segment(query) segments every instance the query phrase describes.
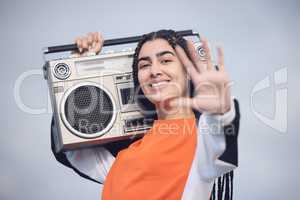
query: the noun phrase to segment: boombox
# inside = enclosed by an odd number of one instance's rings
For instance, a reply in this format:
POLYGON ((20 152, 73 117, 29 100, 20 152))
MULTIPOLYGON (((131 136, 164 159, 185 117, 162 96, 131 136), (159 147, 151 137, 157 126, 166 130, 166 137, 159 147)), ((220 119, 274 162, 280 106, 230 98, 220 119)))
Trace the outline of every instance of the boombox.
MULTIPOLYGON (((60 58, 47 61, 44 66, 44 75, 48 82, 54 118, 58 130, 56 135, 54 135, 54 141, 57 152, 91 146, 143 135, 152 125, 154 119, 145 118, 141 109, 135 100, 132 72, 132 59, 134 51, 130 50, 124 50, 117 52, 105 52, 98 55, 78 57, 60 58)), ((114 39, 105 41, 104 46, 130 43, 139 41, 140 36, 135 37, 114 39)), ((45 50, 44 54, 73 50, 77 48, 75 44, 68 45, 49 47, 45 50)), ((183 36, 197 35, 189 30, 177 32, 183 36)), ((204 53, 199 42, 194 44, 201 56, 204 53)))

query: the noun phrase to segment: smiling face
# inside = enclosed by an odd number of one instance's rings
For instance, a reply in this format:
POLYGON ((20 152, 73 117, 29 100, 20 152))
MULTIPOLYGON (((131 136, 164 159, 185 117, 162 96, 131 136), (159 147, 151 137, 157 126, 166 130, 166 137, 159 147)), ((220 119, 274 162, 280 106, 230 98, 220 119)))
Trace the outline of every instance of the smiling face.
POLYGON ((172 98, 187 96, 187 75, 185 70, 181 62, 177 56, 174 49, 170 45, 166 40, 162 39, 156 39, 144 43, 140 51, 138 58, 138 78, 141 88, 147 99, 156 105, 161 102, 165 101, 172 98))

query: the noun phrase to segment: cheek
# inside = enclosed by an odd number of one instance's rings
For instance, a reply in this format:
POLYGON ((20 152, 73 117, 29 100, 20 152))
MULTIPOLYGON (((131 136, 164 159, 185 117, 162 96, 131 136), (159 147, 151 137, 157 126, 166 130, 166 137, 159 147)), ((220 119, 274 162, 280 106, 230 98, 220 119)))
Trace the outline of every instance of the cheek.
POLYGON ((138 80, 141 88, 145 88, 144 87, 147 82, 147 74, 145 72, 141 71, 139 71, 138 74, 138 80))
POLYGON ((178 89, 177 87, 178 92, 180 92, 182 94, 186 92, 187 91, 188 83, 189 79, 187 74, 185 70, 182 68, 180 68, 176 70, 176 79, 177 85, 178 89))
POLYGON ((181 65, 180 71, 181 77, 182 80, 186 83, 189 79, 186 69, 185 70, 184 66, 181 65))
POLYGON ((187 82, 188 78, 187 72, 186 71, 182 65, 180 64, 178 64, 175 69, 174 69, 172 73, 176 76, 177 82, 178 80, 181 84, 187 82))

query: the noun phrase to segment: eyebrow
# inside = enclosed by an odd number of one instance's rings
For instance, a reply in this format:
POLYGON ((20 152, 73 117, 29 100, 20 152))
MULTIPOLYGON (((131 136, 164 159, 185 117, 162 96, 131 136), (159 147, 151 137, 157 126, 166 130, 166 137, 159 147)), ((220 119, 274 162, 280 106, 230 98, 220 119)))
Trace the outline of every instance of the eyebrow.
MULTIPOLYGON (((157 57, 160 57, 167 54, 170 54, 174 56, 176 55, 172 52, 170 51, 163 51, 156 54, 157 57)), ((142 58, 138 59, 138 62, 136 63, 138 63, 143 60, 145 61, 149 61, 150 62, 151 61, 150 57, 146 56, 147 57, 140 57, 142 58)))
POLYGON ((164 52, 160 52, 155 55, 158 57, 160 57, 166 54, 170 54, 174 56, 176 55, 172 52, 170 51, 162 51, 164 52))

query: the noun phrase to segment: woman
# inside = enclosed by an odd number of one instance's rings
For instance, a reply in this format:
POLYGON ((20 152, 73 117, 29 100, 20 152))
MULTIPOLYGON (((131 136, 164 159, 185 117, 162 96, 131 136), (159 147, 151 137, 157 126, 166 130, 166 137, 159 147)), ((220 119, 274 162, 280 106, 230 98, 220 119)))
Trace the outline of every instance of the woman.
MULTIPOLYGON (((205 59, 201 59, 195 50, 192 43, 179 36, 173 30, 161 30, 144 35, 142 39, 138 44, 133 59, 133 78, 138 102, 145 111, 145 115, 150 115, 156 119, 152 127, 143 138, 136 141, 119 142, 89 149, 71 151, 55 156, 60 162, 71 167, 81 175, 104 184, 102 199, 126 199, 181 199, 194 200, 216 198, 221 199, 225 188, 225 199, 232 198, 232 171, 237 165, 237 137, 239 125, 239 113, 237 101, 233 101, 230 94, 229 79, 224 67, 224 58, 222 49, 218 48, 217 67, 213 66, 207 40, 201 39, 206 53, 205 59), (218 179, 217 187, 214 187, 214 180, 223 175, 223 178, 218 179)), ((80 55, 92 52, 99 53, 103 43, 103 39, 99 33, 91 33, 84 37, 76 39, 80 55)), ((54 123, 51 131, 55 131, 54 123)))

